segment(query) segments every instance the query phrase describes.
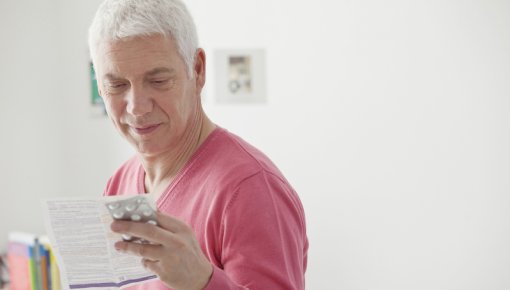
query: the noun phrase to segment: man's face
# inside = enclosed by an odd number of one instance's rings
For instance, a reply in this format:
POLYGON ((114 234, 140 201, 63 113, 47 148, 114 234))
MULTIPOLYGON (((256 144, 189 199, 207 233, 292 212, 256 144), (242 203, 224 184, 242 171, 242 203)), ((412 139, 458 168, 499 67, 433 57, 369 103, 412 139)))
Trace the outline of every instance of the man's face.
POLYGON ((197 117, 200 113, 200 93, 203 83, 197 82, 196 73, 193 78, 189 80, 185 64, 177 52, 177 48, 173 40, 159 36, 131 38, 104 44, 98 50, 96 67, 98 78, 98 85, 109 115, 119 132, 141 153, 148 155, 152 155, 177 148, 183 141, 186 133, 198 122, 197 117))

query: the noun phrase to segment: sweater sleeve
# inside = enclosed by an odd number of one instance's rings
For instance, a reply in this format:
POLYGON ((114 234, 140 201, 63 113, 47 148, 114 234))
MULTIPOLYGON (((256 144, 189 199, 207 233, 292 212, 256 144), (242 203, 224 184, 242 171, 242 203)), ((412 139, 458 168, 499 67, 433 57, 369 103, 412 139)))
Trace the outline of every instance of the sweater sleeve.
POLYGON ((285 181, 264 170, 244 180, 240 185, 235 194, 226 207, 223 216, 221 228, 221 265, 216 265, 211 278, 205 290, 268 290, 291 289, 302 290, 305 286, 304 274, 306 269, 308 243, 305 226, 304 211, 297 195, 285 181))

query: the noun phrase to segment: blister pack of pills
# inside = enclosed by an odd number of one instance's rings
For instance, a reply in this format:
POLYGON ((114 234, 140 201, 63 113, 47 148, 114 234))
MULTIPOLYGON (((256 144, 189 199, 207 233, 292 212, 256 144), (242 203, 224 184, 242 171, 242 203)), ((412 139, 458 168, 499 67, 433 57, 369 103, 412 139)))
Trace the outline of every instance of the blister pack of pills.
MULTIPOLYGON (((116 220, 127 220, 131 221, 148 223, 150 224, 157 225, 156 213, 152 206, 144 195, 137 195, 129 198, 114 200, 116 201, 106 202, 105 204, 112 218, 116 220)), ((141 242, 143 243, 147 241, 128 235, 122 235, 122 238, 124 241, 141 242)))

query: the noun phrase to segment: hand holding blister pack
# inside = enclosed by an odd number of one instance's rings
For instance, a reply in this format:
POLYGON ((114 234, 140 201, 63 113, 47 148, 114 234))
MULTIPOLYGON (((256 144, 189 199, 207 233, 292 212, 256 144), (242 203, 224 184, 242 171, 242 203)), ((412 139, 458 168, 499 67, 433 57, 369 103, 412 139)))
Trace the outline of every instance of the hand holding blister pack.
MULTIPOLYGON (((115 220, 122 220, 147 223, 154 225, 157 225, 156 212, 152 201, 145 195, 137 195, 130 197, 123 197, 110 202, 105 203, 106 206, 111 216, 115 220)), ((147 243, 146 240, 135 237, 129 235, 123 234, 121 238, 125 241, 147 243)))

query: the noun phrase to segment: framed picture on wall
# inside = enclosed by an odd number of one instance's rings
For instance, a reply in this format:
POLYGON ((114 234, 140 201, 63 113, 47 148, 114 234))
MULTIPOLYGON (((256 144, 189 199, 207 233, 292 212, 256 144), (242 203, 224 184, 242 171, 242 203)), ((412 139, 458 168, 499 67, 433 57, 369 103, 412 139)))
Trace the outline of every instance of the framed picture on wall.
POLYGON ((267 101, 266 90, 265 60, 265 51, 262 49, 225 50, 217 50, 214 52, 215 74, 215 98, 217 103, 264 103, 267 101))
POLYGON ((94 116, 103 116, 107 115, 103 100, 99 93, 96 75, 92 62, 90 60, 89 65, 90 83, 91 93, 90 98, 91 110, 91 114, 94 116))

